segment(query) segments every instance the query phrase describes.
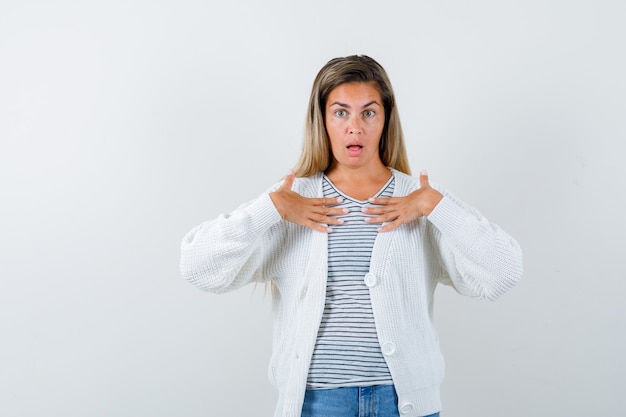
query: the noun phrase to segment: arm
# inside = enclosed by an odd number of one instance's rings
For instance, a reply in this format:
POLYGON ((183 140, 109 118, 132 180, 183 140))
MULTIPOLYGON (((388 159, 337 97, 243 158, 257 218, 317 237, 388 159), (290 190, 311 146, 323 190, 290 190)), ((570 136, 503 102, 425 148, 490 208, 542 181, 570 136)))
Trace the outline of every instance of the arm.
POLYGON ((325 233, 330 231, 328 225, 340 224, 341 220, 333 217, 344 213, 343 209, 328 207, 339 203, 336 199, 304 197, 292 190, 295 178, 292 172, 280 186, 276 185, 268 193, 228 214, 202 224, 191 230, 184 238, 181 245, 181 258, 180 267, 182 275, 193 284, 204 290, 220 293, 238 288, 252 281, 264 281, 270 278, 272 267, 281 256, 285 223, 281 223, 281 219, 325 233))
POLYGON ((498 298, 514 286, 521 279, 523 271, 523 260, 521 248, 515 240, 496 225, 490 222, 476 210, 466 205, 448 193, 443 192, 444 197, 428 216, 428 221, 433 225, 432 236, 439 250, 442 272, 439 280, 445 284, 452 285, 461 294, 493 300, 498 298))
POLYGON ((273 249, 281 241, 277 227, 281 219, 267 192, 255 200, 240 207, 232 212, 201 224, 192 229, 183 239, 181 246, 180 270, 184 278, 194 285, 205 291, 220 293, 235 289, 253 281, 263 281, 268 278, 265 272, 273 257, 277 255, 273 249))
POLYGON ((377 223, 388 222, 378 230, 384 233, 424 216, 428 221, 425 242, 435 245, 440 266, 438 279, 445 284, 453 285, 458 292, 465 295, 491 299, 498 298, 512 287, 521 279, 523 267, 521 249, 517 242, 496 225, 491 223, 476 210, 468 206, 445 191, 431 187, 427 174, 423 171, 420 176, 420 188, 403 197, 378 198, 371 201, 379 207, 369 208, 364 212, 375 215, 369 222, 377 223))

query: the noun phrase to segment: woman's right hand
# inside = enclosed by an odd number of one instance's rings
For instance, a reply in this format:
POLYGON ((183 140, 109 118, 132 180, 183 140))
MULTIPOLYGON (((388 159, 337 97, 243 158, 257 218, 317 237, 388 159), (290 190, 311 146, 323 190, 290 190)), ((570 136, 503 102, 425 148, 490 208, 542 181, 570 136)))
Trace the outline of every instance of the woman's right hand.
POLYGON ((280 188, 270 194, 271 199, 282 218, 293 223, 307 227, 320 232, 329 233, 332 231, 329 225, 339 225, 343 223, 343 220, 332 216, 339 216, 347 213, 347 209, 331 207, 341 203, 344 200, 340 198, 308 198, 300 195, 292 190, 295 177, 293 170, 285 179, 280 188))

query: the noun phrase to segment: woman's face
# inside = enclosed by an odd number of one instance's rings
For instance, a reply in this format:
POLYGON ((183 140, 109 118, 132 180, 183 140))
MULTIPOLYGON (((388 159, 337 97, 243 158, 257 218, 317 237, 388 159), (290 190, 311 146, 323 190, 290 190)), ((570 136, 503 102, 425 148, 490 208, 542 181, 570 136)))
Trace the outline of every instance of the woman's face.
POLYGON ((325 110, 325 125, 330 141, 333 158, 332 169, 338 165, 350 168, 366 168, 381 164, 378 148, 385 122, 384 106, 379 92, 375 83, 355 82, 340 84, 331 91, 328 97, 325 110))

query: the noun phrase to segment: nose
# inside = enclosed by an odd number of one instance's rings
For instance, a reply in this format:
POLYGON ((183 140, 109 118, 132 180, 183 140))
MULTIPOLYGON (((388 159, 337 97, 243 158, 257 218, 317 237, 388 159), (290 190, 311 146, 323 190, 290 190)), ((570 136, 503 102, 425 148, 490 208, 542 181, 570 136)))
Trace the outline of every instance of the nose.
POLYGON ((349 133, 352 134, 361 134, 362 130, 360 125, 360 121, 358 117, 353 117, 350 122, 349 127, 349 133))

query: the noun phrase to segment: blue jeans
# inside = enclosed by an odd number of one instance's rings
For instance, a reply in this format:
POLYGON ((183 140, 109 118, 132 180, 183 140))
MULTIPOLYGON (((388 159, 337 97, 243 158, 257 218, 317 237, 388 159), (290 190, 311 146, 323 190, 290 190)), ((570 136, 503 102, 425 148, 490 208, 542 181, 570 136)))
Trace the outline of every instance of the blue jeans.
MULTIPOLYGON (((399 417, 397 394, 392 384, 366 387, 354 387, 320 390, 306 390, 301 417, 399 417)), ((439 413, 436 413, 426 417, 439 417, 439 413)))

